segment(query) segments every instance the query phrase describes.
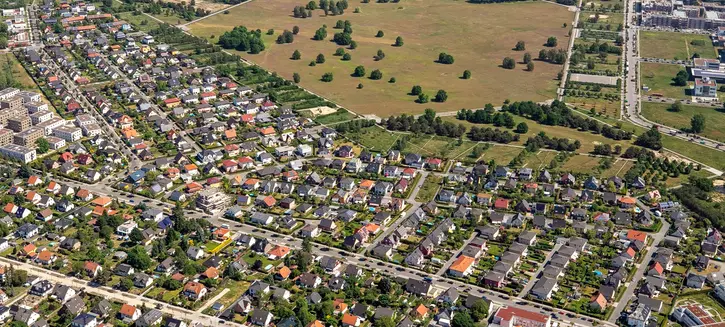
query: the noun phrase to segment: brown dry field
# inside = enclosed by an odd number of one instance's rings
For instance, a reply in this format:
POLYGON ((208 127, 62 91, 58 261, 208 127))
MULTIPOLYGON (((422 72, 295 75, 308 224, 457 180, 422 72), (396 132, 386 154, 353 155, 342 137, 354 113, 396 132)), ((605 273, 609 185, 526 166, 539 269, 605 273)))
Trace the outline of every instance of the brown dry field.
POLYGON ((270 28, 275 30, 275 36, 265 36, 267 50, 257 55, 241 54, 246 59, 290 79, 295 71, 301 75, 301 86, 332 100, 353 111, 365 114, 373 113, 383 117, 401 113, 421 113, 426 107, 441 111, 454 111, 463 108, 478 108, 487 103, 501 104, 505 99, 542 101, 554 97, 557 83, 555 79, 562 66, 536 61, 534 72, 527 72, 520 62, 513 71, 498 67, 507 55, 521 62, 524 53, 511 50, 519 39, 525 41, 527 49, 535 59, 549 36, 556 36, 560 47, 567 47, 569 28, 563 28, 564 22, 570 27, 574 15, 564 7, 544 2, 530 2, 495 4, 472 4, 462 1, 440 0, 403 0, 398 3, 363 3, 353 0, 343 15, 325 17, 323 11, 315 10, 312 18, 302 19, 292 17, 292 9, 307 2, 300 0, 255 1, 230 9, 230 14, 221 14, 189 26, 192 33, 203 37, 218 36, 238 24, 265 32, 270 28), (338 46, 331 41, 315 41, 311 39, 317 29, 326 23, 329 40, 338 30, 333 28, 338 19, 351 21, 358 48, 350 51, 353 60, 345 61, 333 55, 338 46), (417 104, 414 97, 407 94, 413 85, 420 85, 431 99, 440 88, 448 92, 448 102, 417 104), (383 79, 374 81, 367 78, 357 78, 350 76, 357 65, 364 65, 368 74, 375 69, 383 71, 383 79), (296 25, 301 28, 293 44, 278 45, 273 42, 284 29, 290 30, 296 25), (434 63, 441 51, 454 55, 455 63, 451 65, 434 63), (320 52, 326 56, 326 62, 313 67, 307 66, 320 52), (319 80, 326 71, 334 74, 334 82, 326 83, 319 80), (301 52, 303 58, 297 61, 289 60, 295 48, 301 52), (404 47, 392 47, 396 36, 403 36, 404 47), (459 78, 466 68, 473 73, 470 81, 459 78), (387 57, 375 62, 374 57, 378 49, 382 49, 387 57), (379 29, 386 35, 381 38, 374 37, 379 29), (396 78, 396 84, 387 83, 391 76, 396 78), (352 13, 357 6, 361 13, 352 13), (356 88, 360 82, 364 89, 356 88))

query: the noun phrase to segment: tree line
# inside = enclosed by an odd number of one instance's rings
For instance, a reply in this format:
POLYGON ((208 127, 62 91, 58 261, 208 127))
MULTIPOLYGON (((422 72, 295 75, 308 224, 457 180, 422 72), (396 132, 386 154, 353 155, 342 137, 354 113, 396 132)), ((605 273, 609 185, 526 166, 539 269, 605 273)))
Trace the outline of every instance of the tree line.
POLYGON ((341 133, 352 132, 358 132, 363 128, 370 127, 375 125, 375 121, 373 120, 357 119, 359 120, 353 120, 348 122, 337 124, 335 127, 336 131, 341 133))
POLYGON ((470 109, 463 109, 458 112, 456 117, 460 120, 464 120, 472 123, 481 124, 492 124, 495 126, 502 126, 510 129, 514 127, 515 123, 513 117, 508 112, 496 112, 492 104, 485 104, 484 110, 478 110, 474 111, 470 109))
POLYGON ((398 131, 406 131, 415 133, 434 134, 441 136, 444 136, 457 138, 461 137, 466 133, 466 129, 464 125, 460 124, 457 125, 448 121, 443 121, 440 117, 436 117, 435 111, 431 109, 426 109, 423 115, 419 116, 416 120, 415 116, 403 114, 397 117, 396 116, 392 116, 382 122, 382 125, 386 126, 386 129, 398 131))
POLYGON ((560 126, 599 133, 608 138, 619 140, 628 140, 632 138, 632 133, 618 128, 602 124, 597 121, 575 113, 563 102, 556 100, 550 105, 542 104, 538 104, 531 101, 521 102, 516 102, 509 104, 504 104, 501 111, 531 119, 543 125, 560 126))
POLYGON ((558 137, 551 138, 543 132, 540 133, 532 137, 528 138, 525 144, 527 151, 531 152, 535 152, 542 148, 546 148, 561 151, 567 151, 571 152, 575 151, 580 148, 581 144, 579 140, 572 141, 566 138, 556 138, 558 137))
POLYGON ((234 49, 240 51, 248 52, 251 54, 257 54, 265 50, 265 46, 262 38, 261 31, 258 29, 253 31, 248 29, 244 26, 237 26, 231 31, 226 32, 219 37, 218 43, 225 49, 234 49))
POLYGON ((479 127, 473 126, 470 130, 468 134, 469 138, 473 141, 495 142, 505 144, 516 141, 520 139, 520 134, 513 134, 508 131, 504 131, 497 129, 493 129, 489 127, 479 127))

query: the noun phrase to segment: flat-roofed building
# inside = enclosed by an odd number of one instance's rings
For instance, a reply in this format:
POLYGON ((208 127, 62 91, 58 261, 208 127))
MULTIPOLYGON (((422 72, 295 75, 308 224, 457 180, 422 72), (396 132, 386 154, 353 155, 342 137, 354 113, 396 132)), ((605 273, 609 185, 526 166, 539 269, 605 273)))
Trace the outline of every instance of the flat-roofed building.
POLYGON ((55 136, 46 136, 45 138, 48 142, 50 146, 51 149, 56 150, 62 148, 66 145, 66 141, 65 140, 55 136))
POLYGON ((36 127, 41 128, 43 129, 44 133, 44 135, 48 136, 53 134, 53 130, 59 127, 64 126, 66 122, 62 119, 58 117, 55 117, 49 120, 38 124, 36 127))
POLYGON ((31 127, 32 123, 31 118, 27 115, 17 115, 7 120, 7 128, 12 130, 18 133, 23 131, 31 127))
POLYGON ((49 111, 38 111, 40 112, 35 112, 30 114, 29 116, 33 125, 37 125, 38 124, 49 120, 53 118, 54 116, 53 112, 49 111))
POLYGON ((4 128, 0 129, 0 146, 10 144, 13 142, 13 138, 14 132, 9 129, 4 128))
POLYGON ((77 115, 75 119, 75 125, 79 127, 82 127, 88 125, 97 123, 96 122, 96 121, 91 115, 87 114, 80 114, 82 115, 77 115))
POLYGON ((1 100, 0 101, 0 109, 8 109, 15 110, 23 108, 23 99, 18 96, 14 96, 16 97, 11 97, 7 99, 1 100))
POLYGON ((98 124, 94 123, 93 124, 89 124, 82 126, 83 133, 85 136, 92 137, 98 135, 102 133, 102 129, 101 128, 98 124))
POLYGON ((53 135, 64 139, 68 142, 74 142, 82 138, 83 136, 82 130, 80 128, 72 126, 61 126, 53 130, 53 135))
POLYGON ((0 100, 5 100, 15 96, 19 94, 20 92, 20 90, 16 88, 5 88, 7 89, 0 90, 0 100))
POLYGON ((40 102, 28 102, 30 103, 25 103, 24 106, 28 111, 30 114, 42 111, 46 111, 50 110, 48 104, 40 102))
POLYGON ((36 140, 44 136, 42 128, 32 127, 20 133, 16 133, 13 138, 13 144, 29 147, 35 147, 36 140))
POLYGON ((27 91, 21 91, 17 94, 22 100, 23 104, 25 104, 35 102, 40 102, 42 97, 40 93, 27 91))
POLYGON ((36 150, 31 148, 14 144, 7 144, 9 145, 0 146, 0 153, 4 156, 18 160, 25 163, 29 163, 33 161, 37 158, 36 150))

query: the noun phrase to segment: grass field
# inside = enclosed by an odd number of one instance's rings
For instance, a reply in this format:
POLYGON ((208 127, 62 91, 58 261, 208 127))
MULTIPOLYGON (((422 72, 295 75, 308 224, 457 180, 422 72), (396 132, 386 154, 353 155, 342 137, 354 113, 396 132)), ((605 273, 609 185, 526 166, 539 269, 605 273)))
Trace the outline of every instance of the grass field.
POLYGON ((717 109, 710 107, 683 105, 681 112, 672 112, 667 110, 670 105, 661 103, 642 102, 642 115, 648 119, 664 125, 679 128, 689 128, 691 118, 696 114, 702 114, 705 118, 705 127, 704 132, 700 135, 723 142, 725 142, 725 113, 723 113, 721 108, 717 109))
POLYGON ((642 57, 683 60, 691 58, 694 53, 698 53, 702 58, 717 58, 717 53, 708 35, 679 33, 673 32, 662 32, 642 31, 640 34, 640 47, 642 50, 642 57), (700 40, 706 45, 698 46, 690 43, 694 40, 700 40))
POLYGON ((501 146, 497 145, 493 146, 484 152, 481 158, 482 161, 488 162, 491 160, 495 161, 497 165, 503 165, 505 166, 523 150, 522 148, 506 146, 501 146))
POLYGON ((594 169, 598 167, 601 160, 601 158, 597 157, 592 157, 585 155, 577 155, 570 158, 562 165, 561 170, 568 171, 576 173, 591 173, 594 169))
POLYGON ((477 143, 469 141, 465 141, 459 144, 459 140, 455 139, 444 137, 426 135, 422 137, 416 138, 414 137, 409 140, 404 151, 409 151, 419 153, 425 156, 431 156, 450 159, 456 159, 463 160, 462 157, 471 152, 477 143))
POLYGON ((429 174, 424 181, 421 187, 416 196, 416 201, 426 203, 433 200, 442 181, 442 177, 438 175, 433 174, 429 174))
POLYGON ((597 112, 607 116, 615 118, 619 118, 621 106, 621 101, 612 101, 604 99, 597 99, 581 97, 575 97, 567 96, 565 100, 568 103, 578 107, 587 111, 593 108, 597 112))
POLYGON ((537 154, 528 156, 524 165, 529 168, 536 170, 541 169, 547 166, 556 155, 558 153, 554 151, 548 151, 540 150, 537 154))
POLYGON ((627 160, 618 160, 613 163, 611 168, 602 172, 602 178, 608 178, 614 176, 624 177, 624 174, 635 164, 631 161, 627 160))
POLYGON ((296 0, 256 1, 231 9, 228 15, 218 15, 189 26, 191 33, 204 37, 219 36, 238 24, 253 29, 274 29, 274 35, 264 37, 267 49, 259 55, 240 54, 245 58, 287 78, 297 71, 301 76, 301 85, 356 112, 377 114, 384 117, 398 113, 422 112, 426 107, 444 111, 479 107, 486 102, 499 103, 505 100, 542 100, 554 97, 557 82, 555 78, 562 66, 536 61, 534 72, 525 71, 525 65, 519 64, 512 71, 498 67, 506 56, 521 60, 524 53, 511 50, 519 39, 526 42, 527 51, 536 57, 549 35, 557 37, 560 48, 567 44, 569 28, 562 28, 564 23, 571 24, 573 14, 567 8, 543 2, 509 3, 480 5, 451 0, 435 1, 412 0, 398 3, 353 3, 343 15, 325 17, 322 11, 316 10, 311 18, 299 19, 292 17, 292 8, 303 4, 296 0), (345 50, 352 55, 352 60, 344 61, 332 55, 339 46, 330 41, 315 41, 311 39, 317 29, 326 23, 329 39, 339 31, 333 28, 337 20, 351 20, 357 50, 345 50), (441 88, 448 92, 448 100, 444 103, 415 104, 415 97, 407 95, 413 85, 420 85, 431 98, 441 88), (292 44, 278 45, 273 42, 283 30, 292 30, 293 26, 299 26, 300 31, 292 44), (383 74, 382 80, 351 77, 353 69, 362 64, 368 73, 379 68, 383 74), (434 63, 441 51, 454 55, 455 63, 451 65, 434 63), (307 64, 320 53, 326 56, 327 62, 311 67, 307 64), (333 73, 335 79, 331 83, 320 82, 320 77, 327 72, 333 73), (396 36, 403 36, 404 47, 392 47, 396 36), (387 54, 383 60, 375 61, 374 57, 379 48, 387 54), (303 55, 301 60, 289 60, 296 48, 303 55), (460 79, 464 69, 473 72, 470 80, 460 79), (380 38, 374 36, 381 29, 385 35, 380 38), (392 77, 396 77, 396 83, 387 82, 392 77), (360 7, 360 13, 353 13, 355 7, 360 7), (516 19, 511 19, 511 12, 516 12, 516 19), (360 82, 365 86, 361 89, 356 88, 360 82))
MULTIPOLYGON (((577 152, 582 153, 588 153, 593 151, 595 145, 604 143, 612 145, 619 144, 625 149, 633 142, 627 140, 617 141, 606 138, 600 135, 587 132, 581 132, 577 130, 565 127, 557 126, 549 126, 538 124, 537 122, 524 118, 518 116, 514 116, 514 120, 517 125, 520 122, 525 122, 529 128, 528 133, 522 134, 519 141, 510 143, 514 145, 523 145, 527 139, 541 132, 545 132, 550 137, 566 138, 574 140, 580 140, 581 146, 577 152)), ((470 130, 470 126, 485 127, 495 128, 493 125, 477 124, 473 124, 462 120, 458 120, 454 117, 443 117, 443 120, 448 120, 459 124, 463 124, 470 130)), ((504 128, 498 128, 503 130, 504 128)))
POLYGON ((395 142, 399 136, 398 134, 394 134, 377 126, 374 126, 365 128, 356 133, 346 133, 345 136, 358 143, 370 150, 384 152, 388 150, 395 142))
POLYGON ((650 94, 657 93, 661 94, 665 97, 679 99, 686 99, 687 97, 684 87, 675 86, 672 81, 678 72, 685 68, 677 65, 650 63, 641 63, 641 82, 643 86, 647 86, 650 90, 645 94, 650 94))
POLYGON ((131 12, 125 12, 116 14, 121 18, 126 21, 132 25, 136 30, 147 31, 158 28, 159 22, 143 14, 139 15, 135 15, 131 12))

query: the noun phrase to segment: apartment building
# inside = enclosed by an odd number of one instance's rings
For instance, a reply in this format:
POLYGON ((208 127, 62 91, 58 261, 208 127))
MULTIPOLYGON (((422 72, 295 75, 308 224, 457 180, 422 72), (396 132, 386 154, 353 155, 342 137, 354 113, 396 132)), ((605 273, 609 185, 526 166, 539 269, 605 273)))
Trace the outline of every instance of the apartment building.
POLYGON ((28 147, 22 146, 15 144, 7 144, 9 145, 0 146, 0 154, 4 156, 18 160, 25 163, 29 163, 33 161, 37 158, 36 150, 28 147))
POLYGON ((74 142, 81 139, 83 136, 82 130, 80 128, 71 126, 61 126, 53 130, 53 135, 63 139, 69 142, 74 142))
POLYGON ((23 131, 31 127, 32 123, 31 118, 27 115, 17 115, 7 120, 7 128, 12 130, 18 133, 23 131))
POLYGON ((35 147, 36 140, 44 136, 43 129, 36 127, 32 127, 28 129, 19 133, 16 133, 13 138, 13 144, 29 147, 35 147))
POLYGON ((10 144, 13 142, 13 136, 14 132, 13 131, 8 129, 3 128, 1 129, 0 130, 0 146, 10 144))

